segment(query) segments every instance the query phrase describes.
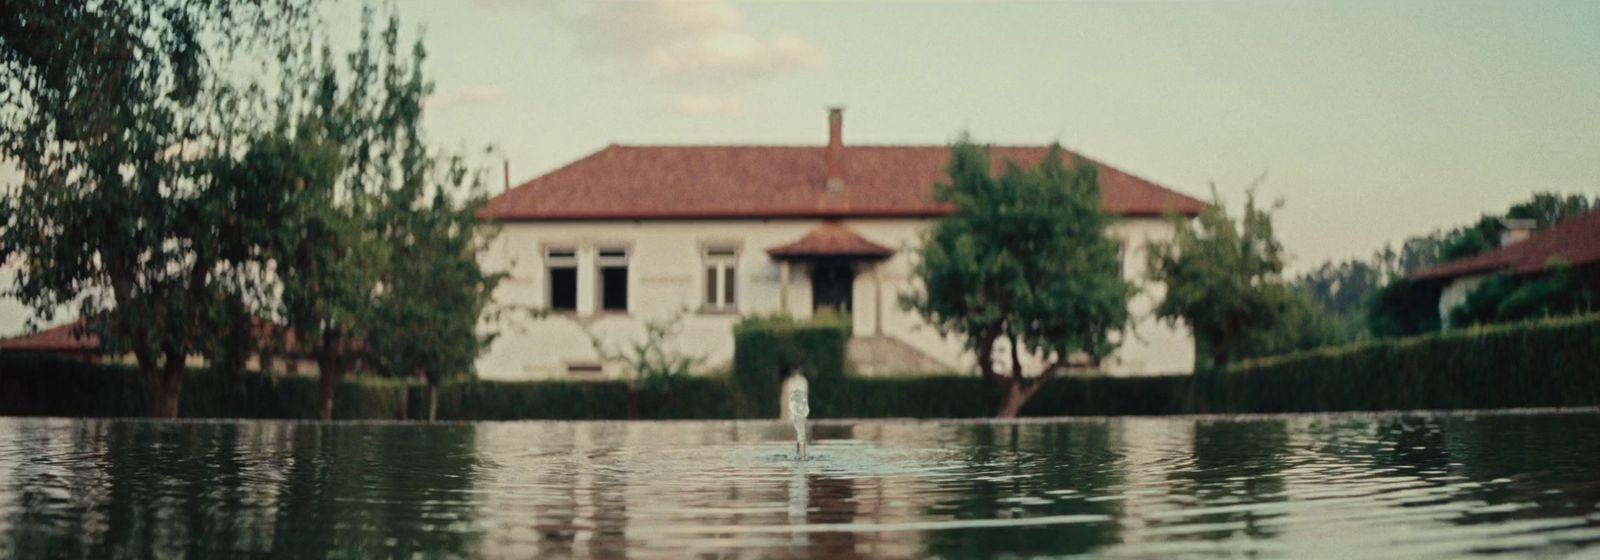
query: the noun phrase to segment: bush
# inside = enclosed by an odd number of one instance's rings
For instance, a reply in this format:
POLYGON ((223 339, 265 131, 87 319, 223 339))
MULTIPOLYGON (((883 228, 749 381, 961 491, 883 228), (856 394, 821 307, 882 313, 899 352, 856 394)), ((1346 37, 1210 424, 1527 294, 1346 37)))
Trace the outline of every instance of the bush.
MULTIPOLYGON (((1240 363, 1224 370, 1196 375, 1142 377, 1070 376, 1051 381, 1021 410, 1026 416, 1125 415, 1346 411, 1600 405, 1600 315, 1473 328, 1402 339, 1388 339, 1240 363)), ((744 378, 724 376, 674 378, 670 387, 640 393, 640 411, 646 419, 776 418, 779 365, 789 358, 812 374, 814 417, 970 418, 994 416, 999 398, 978 376, 944 376, 857 378, 843 372, 844 328, 789 321, 776 324, 743 324, 735 365, 744 367, 744 378)), ((0 415, 101 416, 146 416, 150 408, 142 377, 129 366, 84 363, 45 355, 0 355, 0 415)), ((594 420, 627 418, 627 381, 497 381, 465 380, 439 384, 439 420, 594 420)), ((183 417, 316 418, 318 378, 225 373, 200 370, 187 375, 181 409, 183 417)), ((341 419, 426 418, 428 387, 415 381, 357 377, 340 386, 334 414, 341 419)))
POLYGON ((781 375, 792 368, 798 368, 809 380, 812 417, 838 417, 844 410, 838 403, 846 376, 846 346, 851 335, 851 326, 848 319, 825 313, 811 320, 802 321, 786 316, 746 317, 734 327, 735 349, 733 365, 733 381, 737 394, 735 411, 740 418, 777 418, 781 375))
POLYGON ((1477 408, 1543 406, 1590 406, 1600 404, 1600 316, 1589 315, 1456 330, 1402 339, 1383 340, 1242 363, 1216 380, 1200 380, 1197 387, 1206 401, 1226 411, 1247 412, 1477 408))
MULTIPOLYGON (((628 419, 628 381, 498 381, 466 380, 439 385, 438 419, 455 420, 511 420, 534 419, 567 420, 613 420, 628 419)), ((707 419, 730 418, 734 415, 732 386, 726 377, 684 377, 671 380, 671 386, 658 390, 644 390, 639 395, 641 417, 645 419, 707 419)), ((411 400, 414 418, 426 418, 426 387, 413 387, 411 400)))

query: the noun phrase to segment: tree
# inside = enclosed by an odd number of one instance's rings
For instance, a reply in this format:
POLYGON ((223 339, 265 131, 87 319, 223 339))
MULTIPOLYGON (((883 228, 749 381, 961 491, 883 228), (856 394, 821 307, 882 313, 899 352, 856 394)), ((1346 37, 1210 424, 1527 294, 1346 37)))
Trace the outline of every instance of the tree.
POLYGON ((1555 225, 1566 219, 1586 213, 1600 204, 1600 196, 1595 197, 1593 201, 1580 194, 1561 195, 1553 192, 1538 192, 1529 200, 1514 205, 1508 209, 1506 217, 1513 219, 1530 219, 1535 221, 1535 229, 1545 229, 1555 225))
POLYGON ((1330 261, 1295 278, 1291 283, 1294 290, 1319 307, 1319 313, 1324 319, 1312 319, 1318 321, 1325 320, 1332 324, 1337 336, 1327 342, 1331 344, 1357 340, 1367 335, 1367 312, 1370 300, 1374 297, 1385 280, 1384 263, 1378 260, 1381 256, 1374 259, 1377 264, 1355 259, 1334 263, 1330 261))
POLYGON ((1397 276, 1375 293, 1367 316, 1368 329, 1373 336, 1380 337, 1404 336, 1437 331, 1440 327, 1438 301, 1442 294, 1442 286, 1436 282, 1416 282, 1397 276))
POLYGON ((1095 365, 1112 351, 1128 320, 1127 304, 1134 288, 1120 277, 1117 245, 1104 234, 1110 219, 1103 213, 1095 168, 1082 160, 1067 168, 1060 146, 1052 146, 1042 162, 1027 170, 1010 161, 999 178, 991 174, 989 151, 963 138, 951 146, 947 183, 936 184, 934 198, 956 209, 927 230, 914 271, 921 288, 902 297, 902 305, 917 312, 943 335, 957 334, 975 355, 983 379, 1004 391, 998 416, 1013 417, 1048 381, 1069 367, 1069 359, 1083 357, 1095 365), (1031 377, 1024 373, 1023 352, 1042 361, 1044 368, 1031 377), (1009 351, 1009 373, 1000 373, 996 352, 1009 351))
POLYGON ((0 156, 20 170, 23 182, 8 189, 0 204, 0 256, 21 261, 20 273, 8 293, 47 318, 60 305, 76 304, 79 314, 109 352, 131 352, 151 391, 153 416, 171 418, 178 413, 185 362, 236 317, 212 311, 247 298, 259 285, 259 245, 282 198, 272 191, 228 180, 246 124, 237 89, 224 77, 236 54, 285 36, 305 21, 306 9, 298 1, 112 0, 91 3, 51 0, 9 2, 0 29, 0 81, 7 84, 0 98, 0 156))
POLYGON ((321 378, 321 417, 331 419, 336 388, 346 375, 363 366, 381 375, 426 377, 432 384, 451 376, 471 374, 473 362, 491 340, 478 332, 479 319, 501 274, 483 271, 476 256, 494 234, 478 222, 474 214, 486 201, 481 173, 472 171, 462 158, 430 154, 421 131, 423 100, 432 88, 421 71, 426 54, 419 40, 408 55, 399 52, 399 20, 392 13, 375 42, 371 35, 372 11, 366 11, 359 46, 347 57, 348 75, 342 75, 325 45, 317 56, 308 45, 300 50, 307 72, 286 76, 278 106, 284 110, 270 144, 281 146, 280 161, 292 161, 306 179, 292 178, 298 186, 289 223, 273 247, 274 276, 281 290, 279 313, 316 357, 321 378))
POLYGON ((1253 333, 1279 326, 1292 307, 1294 296, 1282 278, 1283 250, 1274 234, 1269 210, 1257 206, 1253 191, 1248 196, 1242 216, 1236 223, 1214 193, 1214 202, 1192 223, 1177 215, 1169 218, 1176 233, 1172 241, 1153 241, 1147 244, 1148 279, 1166 285, 1165 296, 1155 309, 1156 316, 1171 323, 1184 322, 1196 337, 1197 359, 1208 358, 1212 367, 1223 367, 1233 359, 1245 355, 1253 333))

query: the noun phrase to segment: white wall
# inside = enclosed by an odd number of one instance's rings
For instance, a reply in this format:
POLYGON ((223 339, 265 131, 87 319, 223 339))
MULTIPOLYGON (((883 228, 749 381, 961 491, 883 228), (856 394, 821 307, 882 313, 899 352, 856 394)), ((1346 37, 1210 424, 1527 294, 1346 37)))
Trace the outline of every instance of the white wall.
POLYGON ((1470 292, 1486 279, 1489 275, 1469 275, 1450 280, 1446 287, 1442 290, 1438 306, 1438 310, 1442 328, 1446 329, 1450 328, 1449 319, 1450 312, 1465 303, 1470 292))
MULTIPOLYGON (((643 337, 643 321, 689 310, 678 344, 683 351, 707 357, 707 368, 722 368, 732 361, 733 344, 731 330, 739 315, 699 312, 705 288, 703 250, 709 244, 738 246, 737 296, 738 314, 772 313, 780 310, 780 266, 766 254, 766 248, 796 241, 821 223, 816 220, 710 220, 690 221, 537 222, 504 224, 499 237, 483 258, 487 268, 511 273, 496 292, 496 303, 545 307, 546 275, 543 256, 546 246, 572 247, 578 250, 578 312, 535 320, 508 315, 490 328, 501 334, 478 364, 478 374, 485 379, 585 378, 583 374, 567 374, 567 363, 598 360, 586 330, 617 345, 643 337), (601 248, 630 248, 628 314, 597 314, 595 254, 601 248)), ((899 249, 895 256, 875 266, 882 288, 874 282, 873 265, 863 265, 855 280, 853 322, 857 336, 874 334, 880 304, 883 333, 902 340, 941 361, 962 370, 970 369, 972 357, 963 351, 959 340, 945 339, 913 313, 900 309, 897 296, 910 288, 913 245, 931 221, 920 219, 847 220, 843 224, 871 241, 899 249)), ((1188 372, 1193 364, 1193 344, 1185 329, 1162 326, 1147 315, 1160 290, 1146 288, 1131 306, 1137 322, 1120 351, 1103 365, 1108 372, 1123 374, 1188 372)), ((1125 276, 1142 279, 1144 241, 1170 236, 1170 228, 1160 219, 1133 219, 1116 222, 1110 234, 1126 242, 1125 276)), ((802 317, 810 315, 811 295, 806 266, 794 264, 790 272, 789 313, 802 317)), ((615 365, 607 367, 606 377, 618 374, 615 365)))

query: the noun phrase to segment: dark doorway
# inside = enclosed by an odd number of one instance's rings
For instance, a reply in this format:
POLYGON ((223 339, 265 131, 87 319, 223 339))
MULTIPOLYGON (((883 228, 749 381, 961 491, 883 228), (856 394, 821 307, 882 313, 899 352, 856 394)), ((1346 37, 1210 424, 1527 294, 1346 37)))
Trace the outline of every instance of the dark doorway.
POLYGON ((814 312, 826 307, 831 307, 841 314, 848 316, 853 308, 853 283, 855 272, 851 265, 842 263, 817 263, 812 268, 811 279, 813 306, 814 312))

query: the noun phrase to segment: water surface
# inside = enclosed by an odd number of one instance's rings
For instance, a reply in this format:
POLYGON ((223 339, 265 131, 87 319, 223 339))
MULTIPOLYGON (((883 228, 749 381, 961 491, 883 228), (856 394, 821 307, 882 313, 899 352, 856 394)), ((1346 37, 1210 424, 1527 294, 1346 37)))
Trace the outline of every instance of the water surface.
POLYGON ((547 422, 439 425, 0 419, 0 557, 558 557, 993 557, 1085 555, 1113 557, 1427 557, 1600 555, 1600 414, 1293 416, 1228 419, 1181 417, 1008 423, 843 421, 814 426, 810 460, 796 461, 790 426, 774 422, 569 423, 547 422))

